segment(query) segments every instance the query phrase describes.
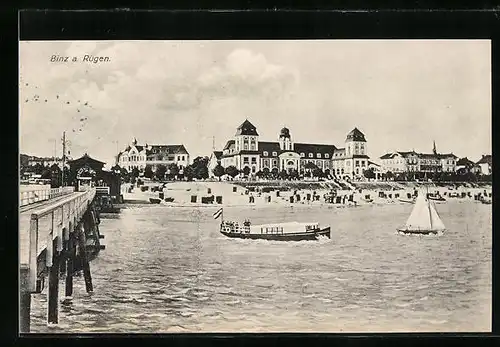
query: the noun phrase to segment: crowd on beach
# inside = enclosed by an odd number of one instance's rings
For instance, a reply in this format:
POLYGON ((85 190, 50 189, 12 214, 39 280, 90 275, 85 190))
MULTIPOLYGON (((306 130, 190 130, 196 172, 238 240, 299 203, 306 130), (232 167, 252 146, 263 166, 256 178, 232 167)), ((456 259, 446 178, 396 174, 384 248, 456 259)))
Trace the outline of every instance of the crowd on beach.
POLYGON ((323 187, 312 187, 299 189, 285 185, 280 187, 250 186, 221 182, 197 181, 199 182, 175 182, 163 184, 153 183, 147 183, 139 187, 128 185, 124 187, 124 196, 125 202, 148 203, 150 198, 161 198, 163 204, 174 206, 210 207, 215 205, 228 206, 258 206, 262 207, 282 205, 286 206, 295 205, 334 205, 340 207, 350 207, 373 204, 390 204, 411 202, 417 196, 419 191, 425 192, 441 198, 441 201, 477 201, 483 198, 491 199, 492 193, 491 186, 476 187, 456 186, 447 186, 439 187, 433 185, 422 187, 412 185, 406 186, 384 186, 383 189, 357 187, 353 189, 334 189, 323 187))

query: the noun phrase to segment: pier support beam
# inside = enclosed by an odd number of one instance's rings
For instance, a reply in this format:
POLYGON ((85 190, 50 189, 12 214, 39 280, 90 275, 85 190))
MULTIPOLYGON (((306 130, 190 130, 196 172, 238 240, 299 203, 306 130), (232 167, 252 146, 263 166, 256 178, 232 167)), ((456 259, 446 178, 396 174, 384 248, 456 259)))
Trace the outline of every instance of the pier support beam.
POLYGON ((65 293, 65 300, 71 300, 73 293, 73 283, 74 263, 76 255, 76 246, 74 240, 74 233, 72 229, 72 223, 70 222, 69 230, 68 232, 66 246, 66 270, 65 293))
POLYGON ((30 324, 31 302, 31 293, 29 283, 29 268, 23 266, 20 270, 20 333, 30 333, 30 324))
POLYGON ((49 277, 48 298, 48 314, 47 318, 49 324, 58 324, 59 296, 59 284, 60 262, 61 255, 57 250, 57 246, 58 242, 57 237, 53 242, 53 248, 52 263, 49 269, 48 273, 49 277))
POLYGON ((91 275, 89 262, 87 253, 86 244, 86 238, 83 223, 78 226, 78 242, 79 252, 82 262, 84 278, 86 287, 86 291, 89 293, 93 292, 93 288, 91 275))

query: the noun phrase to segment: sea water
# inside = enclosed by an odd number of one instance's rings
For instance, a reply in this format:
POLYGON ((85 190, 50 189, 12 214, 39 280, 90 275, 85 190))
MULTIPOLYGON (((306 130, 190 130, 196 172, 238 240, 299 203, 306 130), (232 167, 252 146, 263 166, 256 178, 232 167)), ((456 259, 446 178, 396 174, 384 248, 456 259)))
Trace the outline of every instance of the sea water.
MULTIPOLYGON (((106 248, 91 264, 94 294, 86 294, 83 277, 74 277, 73 302, 60 305, 59 326, 46 327, 46 292, 32 296, 32 332, 97 333, 214 332, 400 332, 491 331, 491 290, 492 214, 491 205, 450 201, 436 206, 448 230, 439 236, 399 235, 395 230, 407 220, 413 206, 409 204, 336 208, 332 206, 260 208, 224 208, 224 218, 238 220, 250 219, 253 224, 293 221, 304 222, 316 221, 331 226, 331 240, 289 242, 229 239, 218 233, 218 221, 211 217, 217 208, 179 208, 157 205, 130 205, 118 215, 102 216, 100 228, 106 248)), ((65 289, 61 282, 61 297, 65 289)))

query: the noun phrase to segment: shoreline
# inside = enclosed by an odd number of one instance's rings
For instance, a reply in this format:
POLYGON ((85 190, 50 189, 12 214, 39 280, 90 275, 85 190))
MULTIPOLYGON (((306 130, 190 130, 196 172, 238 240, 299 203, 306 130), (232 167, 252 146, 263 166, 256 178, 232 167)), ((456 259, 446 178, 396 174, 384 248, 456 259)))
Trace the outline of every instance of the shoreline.
MULTIPOLYGON (((160 184, 147 182, 148 190, 144 191, 136 187, 130 193, 123 189, 124 204, 118 204, 126 208, 130 206, 155 205, 172 208, 192 208, 249 207, 254 208, 309 207, 351 208, 365 206, 377 206, 399 204, 412 204, 405 201, 416 191, 416 187, 388 190, 359 189, 355 190, 337 190, 337 195, 335 203, 325 201, 325 194, 329 193, 331 189, 322 189, 282 190, 266 192, 251 191, 245 187, 227 182, 177 182, 167 183, 162 191, 164 197, 174 198, 174 202, 166 202, 162 200, 159 204, 151 203, 150 198, 159 198, 160 192, 151 192, 150 188, 160 184), (201 203, 201 199, 210 199, 214 202, 201 203), (197 202, 191 202, 194 197, 197 202)), ((447 200, 443 202, 435 201, 436 205, 451 202, 456 203, 481 203, 475 199, 475 195, 480 194, 492 196, 492 186, 486 186, 474 188, 445 186, 441 187, 434 186, 429 188, 429 193, 438 193, 447 200), (448 197, 449 193, 453 193, 459 197, 448 197)))

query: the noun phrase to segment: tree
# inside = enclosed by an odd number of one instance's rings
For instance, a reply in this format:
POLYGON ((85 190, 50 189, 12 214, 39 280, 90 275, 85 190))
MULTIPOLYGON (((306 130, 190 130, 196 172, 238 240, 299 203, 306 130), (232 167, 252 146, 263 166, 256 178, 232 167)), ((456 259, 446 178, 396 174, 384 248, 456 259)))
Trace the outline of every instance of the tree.
POLYGON ((271 174, 272 178, 276 179, 278 177, 279 173, 279 169, 276 167, 275 167, 271 170, 271 174))
POLYGON ((298 179, 299 177, 299 175, 298 170, 294 169, 292 169, 291 171, 290 169, 289 175, 288 173, 289 178, 294 179, 298 179))
POLYGON ((168 165, 167 170, 167 175, 171 178, 175 178, 176 174, 177 176, 179 172, 179 168, 177 164, 176 163, 172 163, 168 165))
POLYGON ((390 180, 394 178, 394 174, 390 171, 387 171, 385 174, 386 179, 389 180, 390 180))
POLYGON ((140 172, 138 168, 136 167, 135 166, 132 170, 132 176, 136 178, 139 177, 140 172))
POLYGON ((220 165, 220 163, 218 163, 213 170, 213 173, 217 178, 218 176, 219 182, 222 175, 223 176, 225 174, 225 170, 223 166, 220 165))
POLYGON ((312 175, 315 177, 320 178, 324 176, 324 174, 322 170, 320 169, 322 168, 317 167, 312 170, 312 175))
POLYGON ((289 177, 287 172, 285 171, 287 170, 281 170, 283 171, 279 172, 279 178, 283 179, 287 179, 289 177))
POLYGON ((324 173, 326 178, 327 177, 329 178, 331 176, 331 172, 330 169, 326 168, 328 169, 325 169, 324 173))
POLYGON ((242 171, 244 172, 242 173, 246 176, 248 176, 251 170, 250 167, 246 166, 245 166, 242 171))
POLYGON ((183 174, 185 178, 189 181, 191 181, 193 179, 194 175, 194 169, 189 165, 183 169, 183 174))
POLYGON ((165 165, 161 164, 159 164, 156 169, 155 174, 156 178, 159 180, 163 180, 165 178, 165 174, 167 169, 165 165))
POLYGON ((263 169, 262 172, 262 176, 265 178, 269 178, 270 174, 270 172, 269 167, 268 169, 267 167, 263 169))
POLYGON ((225 170, 225 173, 232 177, 234 179, 239 173, 239 171, 235 166, 231 165, 232 166, 228 166, 225 170))
POLYGON ((374 179, 376 176, 374 171, 373 168, 369 168, 369 169, 363 171, 363 175, 368 179, 374 179))
POLYGON ((205 156, 206 157, 196 157, 191 165, 192 168, 194 172, 194 177, 198 179, 205 179, 209 177, 209 176, 208 166, 209 158, 205 156))
POLYGON ((148 164, 147 164, 144 171, 144 177, 151 179, 153 178, 154 174, 152 170, 152 166, 148 164))
POLYGON ((309 177, 312 177, 313 175, 313 171, 317 168, 319 168, 312 162, 308 162, 306 163, 305 163, 304 167, 309 174, 309 177))

